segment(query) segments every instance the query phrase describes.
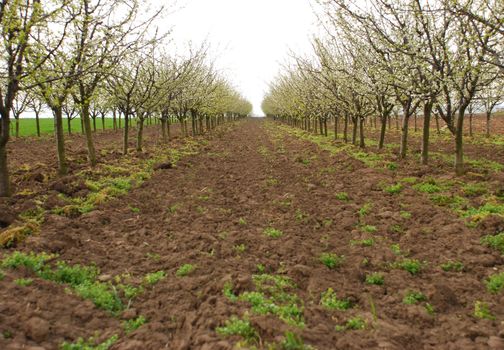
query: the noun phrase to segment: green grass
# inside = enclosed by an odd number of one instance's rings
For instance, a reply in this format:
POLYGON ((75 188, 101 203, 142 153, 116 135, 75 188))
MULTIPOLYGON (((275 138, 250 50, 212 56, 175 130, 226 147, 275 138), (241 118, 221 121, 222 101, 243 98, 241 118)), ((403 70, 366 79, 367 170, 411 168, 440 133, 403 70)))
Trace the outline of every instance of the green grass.
POLYGON ((338 325, 334 328, 338 331, 351 330, 361 330, 366 328, 366 323, 364 319, 358 316, 346 320, 348 321, 343 325, 338 325))
POLYGON ((100 272, 96 267, 75 265, 71 266, 64 262, 57 262, 53 268, 47 264, 48 260, 56 257, 43 253, 36 254, 32 252, 28 254, 19 252, 15 252, 3 259, 1 265, 2 267, 15 269, 21 267, 23 267, 35 273, 40 278, 58 283, 70 285, 72 291, 83 298, 91 300, 98 307, 116 314, 123 309, 123 305, 114 287, 107 283, 103 283, 96 280, 100 272))
POLYGON ((363 225, 360 227, 363 232, 369 233, 373 233, 377 232, 377 227, 372 225, 363 225))
POLYGON ((290 291, 296 288, 292 280, 286 276, 266 274, 252 275, 256 291, 246 291, 239 295, 233 293, 231 282, 226 283, 223 291, 224 295, 234 302, 240 301, 249 303, 253 313, 264 315, 268 314, 277 316, 280 319, 290 325, 300 327, 304 327, 303 310, 303 306, 302 302, 297 295, 290 291))
POLYGON ((153 285, 156 284, 163 279, 166 278, 166 273, 163 271, 161 270, 159 271, 147 274, 144 278, 144 282, 149 285, 153 285))
POLYGON ((504 272, 499 273, 491 275, 485 282, 488 291, 496 294, 501 292, 504 288, 504 272))
POLYGON ((448 272, 452 271, 455 272, 461 272, 464 270, 464 266, 462 262, 456 261, 449 261, 447 262, 440 265, 440 266, 443 271, 448 272))
POLYGON ((322 253, 319 257, 319 261, 323 264, 330 269, 334 269, 338 267, 343 263, 344 259, 344 257, 333 253, 322 253))
POLYGON ((504 255, 504 232, 494 235, 489 235, 482 237, 481 242, 481 243, 494 249, 500 251, 500 253, 504 255))
POLYGON ((409 305, 413 305, 423 301, 427 301, 427 298, 423 293, 415 291, 408 291, 404 297, 403 299, 403 303, 409 305))
POLYGON ((326 308, 332 310, 338 310, 343 311, 351 308, 352 304, 350 300, 346 299, 338 299, 336 294, 332 288, 328 288, 325 292, 322 293, 321 297, 320 304, 326 308))
POLYGON ((482 319, 495 320, 495 316, 490 312, 489 306, 487 303, 480 301, 476 301, 474 307, 474 316, 477 318, 482 319))
POLYGON ((33 279, 29 278, 20 278, 15 280, 14 279, 14 283, 18 285, 19 286, 26 287, 24 286, 29 286, 33 283, 33 279))
POLYGON ((65 342, 61 344, 60 349, 63 350, 107 350, 118 340, 118 336, 114 335, 102 343, 96 344, 94 339, 92 338, 85 340, 83 338, 79 338, 76 343, 71 343, 65 342))
POLYGON ((351 240, 350 243, 352 245, 356 245, 360 246, 369 247, 373 246, 375 243, 374 239, 370 238, 370 239, 355 240, 351 240))
POLYGON ((367 284, 374 285, 383 285, 384 283, 384 278, 382 274, 380 273, 373 273, 366 275, 365 281, 367 284))
POLYGON ((115 289, 111 288, 108 284, 97 282, 92 283, 90 282, 87 282, 73 286, 76 294, 86 299, 90 299, 98 307, 110 311, 114 313, 121 311, 124 307, 115 289))
POLYGON ((225 336, 232 336, 237 335, 242 337, 249 343, 254 343, 259 339, 258 334, 248 319, 241 319, 233 315, 230 319, 225 322, 225 326, 215 328, 218 335, 225 336))
POLYGON ((336 199, 342 201, 349 201, 350 198, 349 197, 348 193, 344 192, 340 192, 335 194, 336 199))
MULTIPOLYGON (((36 136, 36 122, 35 118, 22 118, 18 121, 20 122, 20 136, 36 136)), ((54 118, 40 118, 40 128, 41 134, 49 134, 54 133, 54 118)), ((81 133, 81 123, 80 118, 76 118, 71 121, 72 133, 81 133)), ((105 129, 113 129, 113 118, 105 118, 105 129)), ((102 130, 102 123, 101 119, 96 119, 97 130, 102 130)), ((11 135, 14 136, 15 121, 11 119, 11 135)), ((66 134, 68 131, 68 127, 66 117, 63 123, 63 128, 66 134)), ((130 119, 131 125, 136 125, 136 119, 130 119)), ((122 120, 121 126, 125 125, 124 124, 124 120, 122 120)), ((92 120, 91 122, 91 128, 92 126, 92 120)))
POLYGON ((485 184, 481 183, 472 183, 468 184, 465 184, 462 188, 462 192, 463 192, 465 196, 471 196, 469 197, 476 196, 486 194, 488 190, 487 189, 485 184))
POLYGON ((441 187, 434 183, 433 183, 425 182, 427 183, 422 183, 414 185, 413 188, 419 192, 428 193, 430 194, 439 192, 443 189, 441 187))
POLYGON ((176 273, 176 276, 181 277, 187 276, 188 275, 193 272, 196 268, 196 266, 192 264, 185 264, 181 266, 180 266, 176 273))
POLYGON ((394 267, 408 271, 411 275, 415 275, 419 273, 422 269, 423 268, 423 264, 419 261, 415 259, 405 259, 403 260, 398 262, 394 264, 393 263, 394 267))
POLYGON ((123 322, 122 324, 126 334, 128 334, 134 331, 143 325, 147 322, 146 318, 144 316, 140 315, 135 319, 128 320, 123 322))
POLYGON ((283 236, 283 232, 280 230, 270 227, 265 229, 264 229, 263 233, 268 237, 276 239, 281 237, 283 236))
POLYGON ((397 194, 401 192, 403 188, 403 185, 400 183, 396 183, 398 184, 391 185, 384 188, 384 191, 390 194, 397 194))

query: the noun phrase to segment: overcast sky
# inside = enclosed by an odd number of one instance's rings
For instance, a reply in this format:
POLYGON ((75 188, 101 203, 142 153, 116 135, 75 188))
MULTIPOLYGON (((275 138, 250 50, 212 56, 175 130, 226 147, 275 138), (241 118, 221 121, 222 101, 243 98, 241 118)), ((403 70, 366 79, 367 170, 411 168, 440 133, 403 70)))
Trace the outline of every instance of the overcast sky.
POLYGON ((217 55, 217 64, 224 69, 231 81, 246 98, 254 104, 254 114, 263 115, 260 106, 268 84, 276 75, 282 62, 286 61, 290 48, 296 52, 306 52, 309 48, 310 33, 314 32, 316 20, 312 12, 309 0, 179 0, 177 10, 165 19, 173 28, 173 37, 177 42, 192 41, 199 44, 206 39, 210 42, 213 50, 217 55))

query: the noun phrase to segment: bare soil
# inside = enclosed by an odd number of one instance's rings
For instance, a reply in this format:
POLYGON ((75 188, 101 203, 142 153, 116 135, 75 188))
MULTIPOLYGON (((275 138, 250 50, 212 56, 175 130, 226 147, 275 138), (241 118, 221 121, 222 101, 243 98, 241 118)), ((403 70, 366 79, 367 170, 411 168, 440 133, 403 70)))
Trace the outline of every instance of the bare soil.
MULTIPOLYGON (((407 185, 398 195, 383 192, 383 184, 392 184, 407 176, 416 176, 421 180, 433 175, 452 180, 450 165, 435 160, 430 167, 419 167, 413 158, 393 170, 370 167, 344 152, 331 153, 271 122, 246 120, 208 136, 197 154, 183 158, 174 168, 157 170, 151 178, 124 196, 100 205, 94 211, 75 218, 49 214, 37 235, 32 235, 16 247, 0 251, 1 258, 14 250, 57 253, 57 259, 71 264, 94 265, 100 268, 103 281, 127 273, 138 279, 154 271, 166 271, 166 278, 148 288, 118 317, 99 309, 91 302, 66 291, 66 286, 43 280, 24 270, 5 270, 5 278, 0 283, 0 349, 57 349, 62 342, 92 337, 98 332, 101 341, 117 333, 119 339, 110 349, 231 349, 242 337, 224 337, 215 331, 231 317, 247 315, 261 338, 255 345, 261 349, 268 343, 281 343, 286 330, 300 335, 305 343, 317 349, 504 349, 504 293, 490 294, 483 283, 489 275, 504 271, 504 258, 499 252, 482 245, 479 238, 504 230, 504 218, 491 215, 474 228, 469 228, 464 219, 448 208, 434 205, 428 197, 407 185), (254 290, 253 275, 258 274, 257 264, 263 264, 266 273, 288 277, 297 285, 292 291, 302 302, 304 327, 289 325, 273 314, 261 315, 253 312, 248 302, 230 300, 222 291, 230 281, 235 294, 254 290), (332 287, 339 297, 350 299, 355 306, 346 311, 329 310, 320 305, 321 293, 332 287), (121 321, 142 314, 149 322, 132 333, 124 334, 121 321), (341 266, 331 270, 318 260, 325 251, 345 256, 341 266), (416 276, 393 265, 404 258, 422 261, 422 269, 416 276), (411 290, 422 291, 429 304, 405 305, 402 298, 411 290), (475 301, 487 302, 495 320, 479 319, 474 316, 475 301), (365 320, 365 330, 336 330, 355 315, 365 320), (448 261, 461 261, 464 267, 462 272, 444 272, 439 266, 448 261), (366 274, 380 272, 384 278, 384 285, 370 285, 365 282, 366 274), (175 275, 180 266, 191 263, 197 268, 186 277, 175 275), (281 230, 284 236, 274 239, 263 234, 268 226, 281 230), (31 286, 19 286, 13 281, 22 277, 34 278, 31 286), (370 248, 350 242, 370 238, 376 242, 370 248), (337 199, 336 193, 348 193, 348 200, 337 199), (390 246, 399 244, 401 253, 395 255, 390 246), (366 225, 375 227, 376 232, 365 232, 366 225), (368 214, 361 210, 367 204, 368 214), (412 216, 400 215, 406 211, 412 216)), ((30 139, 12 143, 13 167, 39 160, 44 175, 54 162, 48 161, 49 143, 30 139)), ((462 181, 483 180, 494 194, 504 185, 503 172, 470 173, 462 181)), ((99 140, 100 149, 110 149, 102 160, 115 157, 121 137, 111 132, 99 140)), ((76 159, 83 159, 81 140, 72 140, 70 146, 76 159)), ((34 187, 18 181, 17 186, 34 187)), ((480 154, 476 148, 471 156, 476 157, 480 154)))

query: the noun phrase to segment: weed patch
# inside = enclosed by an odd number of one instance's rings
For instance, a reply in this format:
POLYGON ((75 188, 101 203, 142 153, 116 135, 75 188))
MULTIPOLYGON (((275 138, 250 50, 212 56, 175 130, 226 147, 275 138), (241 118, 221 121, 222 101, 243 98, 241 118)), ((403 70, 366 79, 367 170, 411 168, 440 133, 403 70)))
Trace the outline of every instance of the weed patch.
POLYGON ((346 299, 338 299, 336 294, 332 288, 328 288, 325 292, 323 292, 321 297, 320 304, 326 308, 332 310, 338 310, 343 311, 351 308, 352 304, 350 300, 346 299))

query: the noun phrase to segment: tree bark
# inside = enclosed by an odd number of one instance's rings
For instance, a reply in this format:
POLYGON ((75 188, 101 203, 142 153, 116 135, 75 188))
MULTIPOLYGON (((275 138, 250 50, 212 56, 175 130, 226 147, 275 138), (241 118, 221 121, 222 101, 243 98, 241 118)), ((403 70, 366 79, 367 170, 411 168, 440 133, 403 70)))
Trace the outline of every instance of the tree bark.
POLYGON ((359 135, 360 139, 359 146, 360 148, 364 148, 365 146, 364 126, 365 119, 363 118, 359 118, 359 135))
POLYGON ((422 143, 421 162, 424 166, 428 164, 429 145, 430 129, 430 123, 433 106, 432 102, 429 101, 425 103, 424 108, 423 132, 422 143))
POLYGON ((143 137, 144 121, 144 117, 142 116, 143 117, 138 116, 137 129, 137 141, 136 150, 139 152, 143 151, 142 150, 143 137))
POLYGON ((345 143, 348 143, 348 116, 345 116, 344 120, 344 124, 343 137, 345 143))
POLYGON ((15 133, 17 139, 19 136, 19 116, 15 118, 15 133))
POLYGON ((85 102, 81 107, 81 118, 86 139, 86 143, 88 152, 88 160, 91 167, 95 167, 97 163, 96 152, 93 139, 93 133, 91 129, 90 116, 89 108, 89 104, 85 102))
POLYGON ((486 114, 486 137, 490 137, 490 133, 491 125, 490 127, 491 121, 491 111, 487 111, 486 114))
POLYGON ((123 153, 125 156, 128 152, 129 132, 129 117, 128 112, 125 112, 124 115, 124 123, 123 142, 123 153))
POLYGON ((67 129, 69 135, 73 134, 72 133, 71 120, 68 116, 67 119, 67 127, 68 131, 67 129))
POLYGON ((62 111, 61 107, 57 106, 52 108, 54 115, 55 131, 55 135, 57 148, 58 170, 58 174, 61 176, 68 174, 68 167, 65 153, 64 136, 62 111))
POLYGON ((457 176, 463 175, 465 171, 464 167, 463 152, 463 125, 465 109, 460 107, 459 114, 457 120, 457 127, 455 135, 455 145, 456 149, 455 154, 455 171, 457 176))
POLYGON ((353 130, 352 131, 352 143, 353 145, 357 145, 357 136, 358 122, 356 117, 352 117, 353 130))
POLYGON ((379 143, 378 148, 379 150, 383 149, 384 145, 385 135, 386 131, 387 119, 390 119, 386 116, 382 116, 380 119, 381 123, 379 139, 379 143))
POLYGON ((6 146, 10 138, 10 110, 7 108, 1 110, 0 145, 0 197, 7 197, 11 195, 10 181, 8 165, 7 154, 7 150, 6 146))
POLYGON ((40 126, 39 113, 37 110, 35 113, 36 125, 37 135, 39 138, 41 134, 40 131, 40 126))
POLYGON ((410 116, 408 111, 405 109, 403 117, 403 121, 401 131, 401 138, 400 151, 399 158, 402 159, 406 158, 407 148, 408 132, 409 120, 410 116))

